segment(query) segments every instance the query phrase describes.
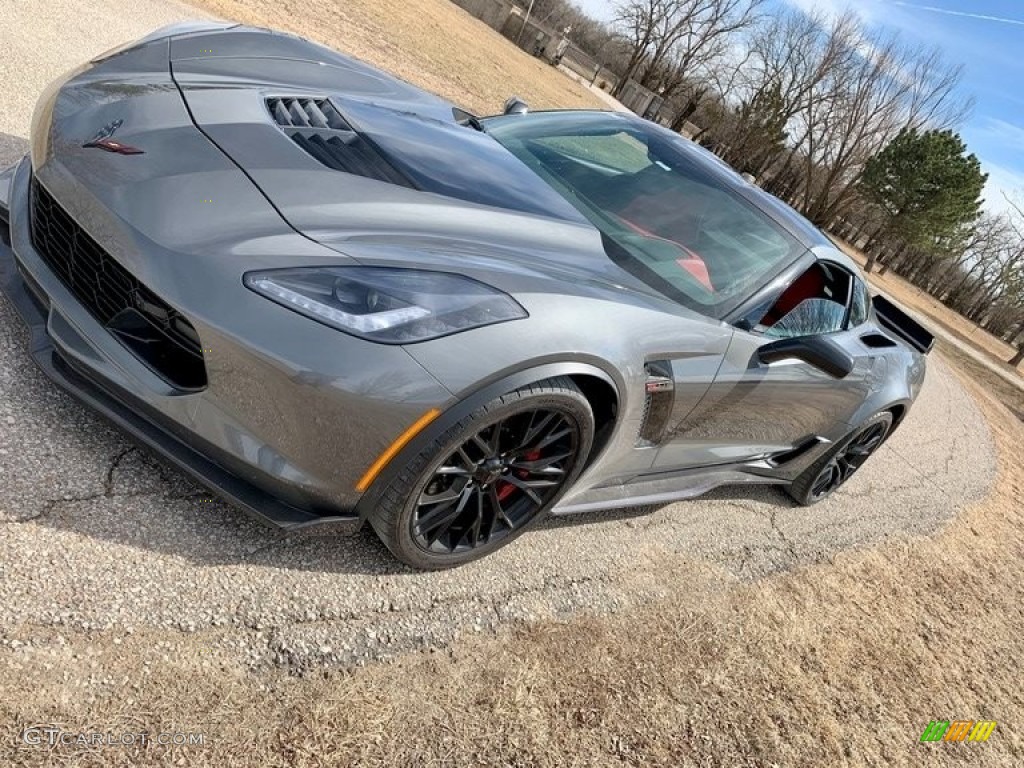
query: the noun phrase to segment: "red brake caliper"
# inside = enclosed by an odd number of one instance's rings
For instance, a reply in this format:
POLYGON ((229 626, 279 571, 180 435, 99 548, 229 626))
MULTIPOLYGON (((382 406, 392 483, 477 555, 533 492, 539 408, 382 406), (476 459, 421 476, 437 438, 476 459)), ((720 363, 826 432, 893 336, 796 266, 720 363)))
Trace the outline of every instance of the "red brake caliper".
MULTIPOLYGON (((516 490, 516 486, 500 480, 498 487, 497 494, 499 501, 503 501, 516 490)), ((540 458, 541 453, 538 449, 523 454, 522 458, 527 461, 533 461, 540 458)), ((529 474, 527 470, 520 469, 515 471, 520 478, 525 479, 529 474)))

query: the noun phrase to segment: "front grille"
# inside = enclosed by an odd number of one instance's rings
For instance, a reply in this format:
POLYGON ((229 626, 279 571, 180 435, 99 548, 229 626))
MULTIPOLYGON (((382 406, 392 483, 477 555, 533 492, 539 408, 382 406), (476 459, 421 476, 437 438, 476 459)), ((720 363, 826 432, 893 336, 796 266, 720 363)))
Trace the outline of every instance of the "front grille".
POLYGON ((275 122, 290 139, 320 163, 332 169, 410 188, 411 182, 387 160, 369 140, 357 133, 328 99, 274 97, 266 99, 266 106, 275 122))
POLYGON ((190 322, 143 284, 115 260, 72 218, 34 177, 31 186, 31 237, 33 246, 49 267, 82 305, 117 338, 160 376, 178 389, 195 390, 206 387, 207 377, 199 336, 190 322))

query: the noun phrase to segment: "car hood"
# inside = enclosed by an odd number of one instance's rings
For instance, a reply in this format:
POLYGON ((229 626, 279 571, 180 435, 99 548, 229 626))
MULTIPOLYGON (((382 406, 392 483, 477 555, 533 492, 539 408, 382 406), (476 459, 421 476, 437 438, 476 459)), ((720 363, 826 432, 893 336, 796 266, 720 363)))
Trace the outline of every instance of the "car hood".
MULTIPOLYGON (((575 208, 488 135, 457 122, 450 103, 348 57, 294 37, 260 30, 237 29, 171 39, 170 52, 172 74, 199 129, 241 168, 291 226, 308 237, 345 254, 365 259, 401 248, 458 269, 470 263, 504 264, 507 269, 548 273, 561 279, 601 281, 650 294, 651 290, 613 263, 604 250, 601 234, 575 208), (402 181, 395 183, 372 170, 348 173, 326 165, 295 142, 292 128, 278 124, 271 107, 278 99, 291 108, 297 102, 329 100, 347 124, 402 181)), ((317 132, 311 128, 300 128, 303 136, 317 132)))
POLYGON ((354 263, 430 268, 470 275, 513 293, 599 294, 613 301, 640 303, 689 317, 693 316, 615 264, 605 251, 601 233, 490 137, 455 121, 450 104, 361 63, 297 38, 262 30, 217 27, 181 30, 174 26, 85 65, 54 83, 40 99, 33 123, 32 168, 39 182, 116 257, 148 284, 163 283, 163 273, 198 274, 213 260, 238 270, 354 263), (385 181, 372 171, 345 172, 324 164, 299 146, 272 114, 268 99, 317 99, 342 111, 352 134, 382 154, 395 177, 385 181), (94 139, 113 136, 131 155, 92 146, 94 139))

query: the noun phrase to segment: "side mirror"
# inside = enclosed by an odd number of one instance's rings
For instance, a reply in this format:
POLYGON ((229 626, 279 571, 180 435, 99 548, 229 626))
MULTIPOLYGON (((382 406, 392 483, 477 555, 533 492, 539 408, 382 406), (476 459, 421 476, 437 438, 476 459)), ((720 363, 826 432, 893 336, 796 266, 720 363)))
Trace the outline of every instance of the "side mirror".
POLYGON ((825 336, 807 336, 803 337, 780 339, 764 345, 758 349, 758 360, 766 364, 788 359, 796 359, 807 363, 838 379, 844 378, 851 373, 855 365, 854 358, 835 341, 825 336))
POLYGON ((527 114, 529 110, 528 104, 517 96, 513 95, 507 99, 504 105, 503 115, 520 114, 527 114))

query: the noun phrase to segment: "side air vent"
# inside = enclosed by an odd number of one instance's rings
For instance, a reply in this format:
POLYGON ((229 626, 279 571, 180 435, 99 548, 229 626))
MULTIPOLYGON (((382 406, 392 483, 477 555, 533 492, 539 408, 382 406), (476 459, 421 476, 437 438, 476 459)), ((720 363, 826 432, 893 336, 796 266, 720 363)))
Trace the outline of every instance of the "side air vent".
POLYGON ((897 346, 896 342, 884 335, 879 333, 871 333, 860 336, 861 343, 870 348, 891 348, 897 346))
POLYGON ((829 441, 819 436, 813 436, 798 444, 796 447, 788 451, 772 456, 768 461, 773 466, 780 466, 788 464, 800 458, 816 447, 829 441))
POLYGON ((637 446, 644 447, 656 445, 661 442, 671 414, 675 397, 671 366, 668 361, 651 361, 645 367, 646 372, 644 413, 638 435, 637 446))
POLYGON ((364 137, 357 133, 328 99, 275 97, 266 99, 267 109, 275 122, 289 138, 320 163, 335 170, 402 186, 413 187, 410 181, 399 171, 364 137))

